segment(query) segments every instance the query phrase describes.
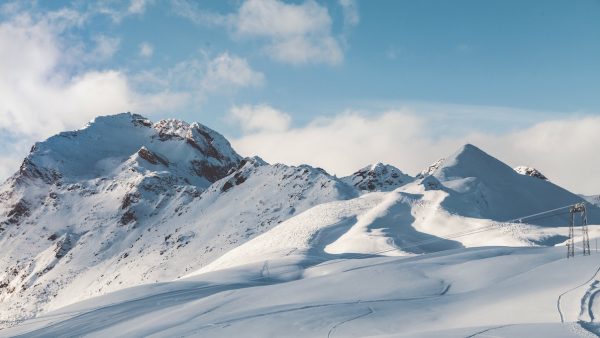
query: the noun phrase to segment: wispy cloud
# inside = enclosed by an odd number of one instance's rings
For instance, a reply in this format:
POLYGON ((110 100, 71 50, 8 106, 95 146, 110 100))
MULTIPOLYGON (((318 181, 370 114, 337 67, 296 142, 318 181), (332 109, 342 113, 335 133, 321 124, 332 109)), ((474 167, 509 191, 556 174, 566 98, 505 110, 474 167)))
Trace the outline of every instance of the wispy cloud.
POLYGON ((92 38, 96 45, 90 54, 90 59, 96 61, 104 61, 110 59, 118 50, 120 46, 121 39, 117 37, 111 37, 104 35, 98 35, 92 38))
POLYGON ((161 68, 146 70, 131 75, 131 79, 135 88, 148 93, 165 91, 187 93, 189 98, 193 98, 193 105, 199 105, 210 95, 233 95, 239 90, 244 88, 261 87, 265 82, 265 77, 263 73, 252 68, 245 58, 225 52, 212 57, 202 53, 179 62, 171 67, 165 69, 161 68))
POLYGON ((238 126, 244 133, 279 132, 287 131, 290 126, 292 119, 290 115, 265 104, 259 105, 251 105, 233 106, 227 118, 230 123, 238 126))
MULTIPOLYGON (((263 50, 266 55, 279 62, 293 64, 299 64, 322 63, 334 65, 341 63, 344 57, 344 53, 341 39, 333 35, 332 28, 332 19, 327 8, 314 1, 310 0, 300 3, 288 3, 277 0, 245 0, 234 13, 221 14, 204 10, 194 3, 186 0, 175 0, 172 5, 175 13, 200 25, 224 27, 228 29, 232 37, 236 39, 261 41, 263 45, 263 50)), ((345 22, 349 27, 358 24, 359 18, 356 4, 352 1, 343 0, 339 3, 343 7, 345 22)))
POLYGON ((359 23, 360 19, 358 7, 356 0, 338 0, 342 8, 344 17, 344 26, 349 27, 355 26, 359 23))
POLYGON ((156 1, 152 0, 132 0, 128 2, 112 0, 103 0, 105 1, 89 2, 84 11, 90 15, 105 15, 111 18, 114 23, 121 23, 126 17, 143 15, 148 7, 156 1))
POLYGON ((127 7, 127 12, 134 14, 140 14, 145 12, 147 5, 152 1, 146 0, 131 0, 131 1, 128 8, 127 7))
POLYGON ((212 92, 229 88, 233 89, 245 87, 252 87, 261 86, 264 82, 264 75, 260 72, 253 70, 245 59, 226 53, 222 53, 210 61, 208 64, 206 73, 202 81, 202 88, 207 91, 212 92))
POLYGON ((234 21, 234 32, 237 36, 267 40, 266 52, 278 61, 296 64, 315 62, 322 62, 332 64, 339 64, 343 58, 343 53, 339 42, 332 36, 331 31, 332 20, 326 8, 312 1, 308 1, 301 4, 289 4, 274 0, 248 0, 242 4, 234 21))
POLYGON ((144 42, 139 45, 139 55, 143 57, 147 58, 152 56, 154 52, 154 48, 151 44, 147 42, 144 42))
POLYGON ((213 27, 226 27, 230 25, 231 15, 225 15, 200 8, 196 2, 185 0, 171 0, 171 6, 173 13, 190 21, 198 25, 213 27))

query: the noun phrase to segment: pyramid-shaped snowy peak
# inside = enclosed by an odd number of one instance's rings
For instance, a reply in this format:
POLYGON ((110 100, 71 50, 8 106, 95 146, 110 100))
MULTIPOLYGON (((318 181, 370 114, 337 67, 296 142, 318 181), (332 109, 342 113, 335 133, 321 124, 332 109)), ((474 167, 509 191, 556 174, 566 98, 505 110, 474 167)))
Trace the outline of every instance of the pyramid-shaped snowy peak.
MULTIPOLYGON (((451 212, 474 217, 487 218, 502 221, 514 220, 534 214, 567 206, 576 203, 583 202, 582 198, 546 180, 518 173, 506 164, 473 145, 467 144, 450 156, 432 173, 451 193, 444 203, 445 207, 451 212)), ((568 225, 568 208, 556 212, 557 216, 549 214, 523 220, 530 223, 551 226, 568 225)), ((590 213, 600 215, 599 211, 595 206, 589 205, 590 213)))

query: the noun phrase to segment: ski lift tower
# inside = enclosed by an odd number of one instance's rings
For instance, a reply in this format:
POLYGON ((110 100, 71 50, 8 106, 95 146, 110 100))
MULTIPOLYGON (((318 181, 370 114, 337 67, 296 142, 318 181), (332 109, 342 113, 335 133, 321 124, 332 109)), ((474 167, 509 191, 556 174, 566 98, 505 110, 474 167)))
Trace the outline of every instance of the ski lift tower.
POLYGON ((571 206, 570 211, 569 238, 567 242, 567 258, 574 257, 574 249, 575 245, 574 236, 574 231, 576 216, 580 216, 582 232, 582 237, 583 255, 591 255, 590 247, 588 230, 587 221, 587 214, 586 210, 585 203, 579 203, 571 206))

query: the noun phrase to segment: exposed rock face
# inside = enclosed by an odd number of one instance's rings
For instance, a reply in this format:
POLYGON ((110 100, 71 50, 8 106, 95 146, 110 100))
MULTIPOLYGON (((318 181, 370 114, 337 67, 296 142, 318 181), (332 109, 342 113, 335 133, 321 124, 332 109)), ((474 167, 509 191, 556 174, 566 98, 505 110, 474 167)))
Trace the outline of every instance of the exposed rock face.
POLYGON ((7 225, 13 224, 17 224, 24 218, 30 215, 30 212, 28 204, 25 200, 21 199, 10 209, 6 215, 7 219, 3 223, 7 225))
POLYGON ((513 169, 519 174, 529 176, 544 180, 548 180, 546 176, 541 173, 540 171, 535 168, 526 166, 519 166, 513 169))
POLYGON ((160 156, 150 151, 147 148, 143 147, 138 151, 138 155, 150 163, 156 165, 161 164, 165 166, 168 166, 168 161, 160 156))
POLYGON ((441 158, 419 173, 416 177, 418 179, 422 179, 428 176, 433 174, 444 162, 445 158, 441 158))
POLYGON ((362 191, 390 191, 415 180, 414 178, 405 174, 395 167, 390 165, 386 165, 378 162, 377 164, 365 167, 359 170, 350 176, 341 179, 348 184, 357 188, 362 191))

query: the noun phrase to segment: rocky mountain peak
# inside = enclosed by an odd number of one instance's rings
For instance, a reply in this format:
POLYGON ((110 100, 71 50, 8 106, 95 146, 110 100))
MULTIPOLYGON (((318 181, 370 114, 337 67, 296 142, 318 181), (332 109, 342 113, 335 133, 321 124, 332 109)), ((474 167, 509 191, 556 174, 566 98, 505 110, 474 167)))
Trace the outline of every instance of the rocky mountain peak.
POLYGON ((390 191, 395 189, 398 187, 414 181, 414 178, 404 173, 394 166, 381 163, 377 163, 365 167, 357 171, 352 175, 342 178, 344 182, 363 191, 390 191))
POLYGON ((153 165, 162 165, 161 171, 167 169, 171 174, 186 180, 195 185, 204 187, 226 175, 230 169, 237 166, 241 158, 222 135, 198 123, 189 124, 183 121, 171 119, 154 123, 139 114, 124 113, 115 115, 98 117, 79 130, 61 133, 51 137, 45 141, 36 143, 22 165, 18 175, 23 179, 40 179, 47 184, 54 184, 59 180, 71 183, 89 179, 114 177, 124 170, 128 170, 124 166, 132 156, 136 155, 153 165))
POLYGON ((535 168, 526 166, 519 166, 514 168, 515 171, 520 174, 537 178, 544 180, 548 180, 546 176, 541 173, 540 171, 535 168))

